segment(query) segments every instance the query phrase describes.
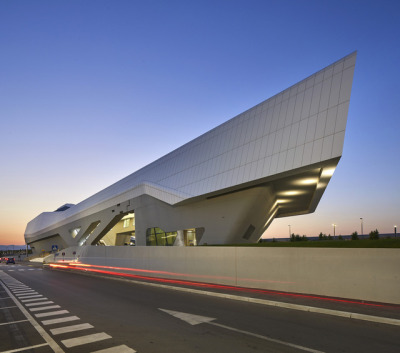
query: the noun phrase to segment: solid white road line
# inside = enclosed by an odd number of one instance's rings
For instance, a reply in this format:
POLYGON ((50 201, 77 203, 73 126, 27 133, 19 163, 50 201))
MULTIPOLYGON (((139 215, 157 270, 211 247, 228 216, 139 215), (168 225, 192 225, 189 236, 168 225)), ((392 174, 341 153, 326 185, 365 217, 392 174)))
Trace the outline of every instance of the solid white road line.
POLYGON ((49 325, 61 323, 78 320, 80 320, 80 318, 76 316, 69 316, 71 317, 66 317, 54 319, 46 320, 42 321, 42 324, 45 325, 49 325))
POLYGON ((17 323, 29 321, 30 320, 20 320, 18 321, 8 322, 4 323, 0 323, 0 326, 8 325, 17 323))
POLYGON ((44 346, 48 346, 48 343, 42 343, 44 344, 40 344, 32 346, 20 348, 12 350, 5 351, 1 352, 0 353, 10 353, 21 352, 26 350, 30 350, 36 348, 42 347, 44 346))
POLYGON ((87 323, 82 323, 84 324, 81 324, 69 326, 62 327, 54 329, 50 329, 50 332, 54 335, 55 335, 82 330, 93 328, 93 326, 87 323))
MULTIPOLYGON (((48 298, 44 297, 40 298, 34 299, 28 299, 22 300, 20 301, 24 303, 28 302, 39 301, 44 300, 48 300, 48 298)), ((19 299, 21 299, 20 297, 19 299)))
POLYGON ((8 309, 18 307, 16 306, 11 306, 7 307, 1 307, 0 310, 8 309))
MULTIPOLYGON (((14 297, 10 291, 4 284, 0 283, 7 292, 14 302, 19 308, 21 311, 31 324, 52 349, 55 353, 64 353, 63 349, 59 346, 58 345, 51 337, 38 323, 29 313, 18 300, 14 297)), ((5 277, 11 277, 3 272, 2 280, 5 277)))
POLYGON ((67 314, 70 312, 66 310, 60 310, 58 311, 49 312, 45 313, 36 314, 34 315, 38 318, 50 316, 54 316, 58 315, 67 314))
POLYGON ((47 310, 52 309, 58 309, 61 307, 58 305, 50 305, 52 306, 48 306, 36 308, 30 308, 29 310, 32 312, 47 310))
POLYGON ((45 301, 43 302, 38 302, 25 304, 26 307, 37 306, 51 304, 55 303, 52 301, 45 301))
POLYGON ((68 348, 69 348, 89 343, 97 342, 103 340, 111 338, 113 338, 107 334, 103 332, 104 333, 99 333, 70 339, 62 340, 61 342, 68 348))
POLYGON ((122 345, 118 346, 105 349, 92 352, 93 353, 135 353, 137 352, 133 349, 132 349, 125 345, 122 345))
POLYGON ((6 299, 10 299, 10 297, 4 297, 0 298, 0 300, 6 299))

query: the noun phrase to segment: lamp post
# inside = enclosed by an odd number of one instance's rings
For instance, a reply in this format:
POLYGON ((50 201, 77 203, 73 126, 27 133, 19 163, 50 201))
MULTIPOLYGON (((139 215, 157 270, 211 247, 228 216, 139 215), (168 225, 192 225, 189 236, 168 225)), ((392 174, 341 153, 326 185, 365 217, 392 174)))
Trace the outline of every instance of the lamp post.
POLYGON ((333 228, 334 240, 335 238, 335 232, 336 224, 332 224, 333 228))
POLYGON ((360 218, 361 228, 361 238, 363 238, 363 218, 360 218))
POLYGON ((397 228, 397 225, 394 225, 394 235, 396 239, 397 228))
POLYGON ((291 225, 288 225, 289 229, 289 240, 291 237, 291 225))

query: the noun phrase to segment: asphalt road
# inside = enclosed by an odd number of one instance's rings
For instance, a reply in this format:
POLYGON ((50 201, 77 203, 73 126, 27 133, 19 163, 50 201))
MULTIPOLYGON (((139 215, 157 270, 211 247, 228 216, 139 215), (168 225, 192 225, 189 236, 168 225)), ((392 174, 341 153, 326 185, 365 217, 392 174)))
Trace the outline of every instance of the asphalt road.
POLYGON ((400 326, 390 325, 306 312, 251 303, 241 302, 204 295, 182 292, 134 283, 22 265, 0 265, 0 353, 21 351, 16 348, 35 347, 24 351, 37 353, 52 352, 141 352, 145 353, 156 352, 355 352, 400 352, 400 326), (31 317, 30 322, 24 313, 31 317))

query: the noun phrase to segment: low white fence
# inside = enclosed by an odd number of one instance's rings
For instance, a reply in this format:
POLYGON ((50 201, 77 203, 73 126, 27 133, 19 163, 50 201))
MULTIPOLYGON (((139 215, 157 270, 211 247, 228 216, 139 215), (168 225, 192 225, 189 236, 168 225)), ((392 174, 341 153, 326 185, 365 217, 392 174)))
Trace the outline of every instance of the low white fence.
POLYGON ((77 260, 81 263, 107 267, 107 271, 128 273, 136 275, 187 280, 255 288, 347 298, 396 304, 400 304, 400 249, 288 248, 218 247, 131 247, 83 246, 78 248, 70 248, 60 251, 57 256, 51 255, 46 258, 46 262, 59 262, 77 260))

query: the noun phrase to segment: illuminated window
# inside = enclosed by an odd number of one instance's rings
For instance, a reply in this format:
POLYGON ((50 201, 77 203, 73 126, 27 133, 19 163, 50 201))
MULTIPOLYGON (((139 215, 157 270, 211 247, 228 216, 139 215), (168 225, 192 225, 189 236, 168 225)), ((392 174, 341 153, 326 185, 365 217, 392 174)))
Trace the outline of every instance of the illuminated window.
POLYGON ((153 227, 155 228, 148 228, 146 231, 146 245, 149 246, 171 246, 174 244, 177 234, 177 232, 165 232, 161 229, 157 227, 153 227))
POLYGON ((129 227, 130 221, 129 217, 128 219, 125 219, 123 225, 124 229, 125 228, 129 227))

